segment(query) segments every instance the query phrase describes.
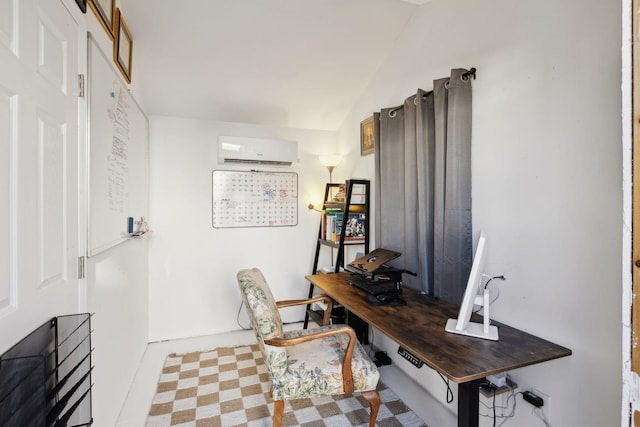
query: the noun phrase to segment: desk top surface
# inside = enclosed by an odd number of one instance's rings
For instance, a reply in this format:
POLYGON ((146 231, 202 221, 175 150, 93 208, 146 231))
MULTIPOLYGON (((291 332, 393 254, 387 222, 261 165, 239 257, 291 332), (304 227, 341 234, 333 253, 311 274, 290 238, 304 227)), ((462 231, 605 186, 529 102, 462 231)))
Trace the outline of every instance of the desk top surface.
POLYGON ((499 341, 492 341, 449 333, 445 331, 445 325, 448 318, 457 318, 459 307, 408 288, 403 289, 403 299, 407 300, 407 305, 393 307, 371 306, 364 301, 365 292, 348 284, 348 273, 308 275, 308 280, 350 311, 395 341, 428 365, 456 383, 462 383, 530 365, 571 355, 571 350, 514 328, 492 321, 499 329, 499 341))

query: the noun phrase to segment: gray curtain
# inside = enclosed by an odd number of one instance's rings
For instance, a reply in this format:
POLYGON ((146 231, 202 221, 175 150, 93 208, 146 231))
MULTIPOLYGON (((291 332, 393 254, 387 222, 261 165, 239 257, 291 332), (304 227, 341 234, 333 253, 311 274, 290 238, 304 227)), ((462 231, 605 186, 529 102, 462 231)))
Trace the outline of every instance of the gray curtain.
POLYGON ((454 69, 450 77, 433 81, 433 91, 418 90, 417 94, 407 98, 402 106, 382 109, 380 113, 379 133, 376 143, 376 246, 403 252, 403 256, 390 264, 418 273, 417 277, 403 275, 405 285, 457 304, 461 302, 472 261, 471 172, 471 83, 464 69, 454 69))

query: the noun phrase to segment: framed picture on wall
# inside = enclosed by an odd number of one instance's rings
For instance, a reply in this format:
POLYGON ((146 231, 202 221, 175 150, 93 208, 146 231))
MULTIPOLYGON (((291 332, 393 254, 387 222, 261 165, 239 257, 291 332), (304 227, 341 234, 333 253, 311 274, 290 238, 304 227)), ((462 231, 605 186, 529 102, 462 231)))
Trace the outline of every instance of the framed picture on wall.
POLYGON ((361 157, 375 152, 375 143, 378 137, 379 129, 378 130, 379 117, 379 113, 374 113, 373 115, 362 121, 360 125, 361 147, 361 157))
POLYGON ((116 15, 115 35, 114 48, 114 60, 127 82, 131 84, 132 51, 133 45, 132 37, 120 10, 117 8, 116 15))
POLYGON ((99 21, 111 39, 115 38, 114 37, 115 0, 88 0, 89 5, 97 17, 99 21))
POLYGON ((75 0, 78 6, 83 13, 86 13, 87 5, 87 0, 75 0))

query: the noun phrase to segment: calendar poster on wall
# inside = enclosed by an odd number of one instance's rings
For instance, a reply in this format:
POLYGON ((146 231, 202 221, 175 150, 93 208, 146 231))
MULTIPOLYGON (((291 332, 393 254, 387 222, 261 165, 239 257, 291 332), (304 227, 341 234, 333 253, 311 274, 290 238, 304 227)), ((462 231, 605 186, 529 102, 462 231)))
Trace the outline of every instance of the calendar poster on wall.
POLYGON ((298 177, 296 172, 229 171, 217 170, 212 172, 213 194, 212 222, 214 228, 296 226, 298 218, 298 177))

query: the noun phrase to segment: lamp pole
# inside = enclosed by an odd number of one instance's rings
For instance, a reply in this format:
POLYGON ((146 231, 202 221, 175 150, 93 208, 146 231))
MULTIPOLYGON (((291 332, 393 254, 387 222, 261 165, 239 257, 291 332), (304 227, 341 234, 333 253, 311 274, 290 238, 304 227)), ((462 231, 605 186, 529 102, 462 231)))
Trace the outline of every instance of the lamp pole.
POLYGON ((336 166, 327 166, 328 171, 329 169, 330 178, 329 183, 332 183, 332 172, 335 167, 336 166))

